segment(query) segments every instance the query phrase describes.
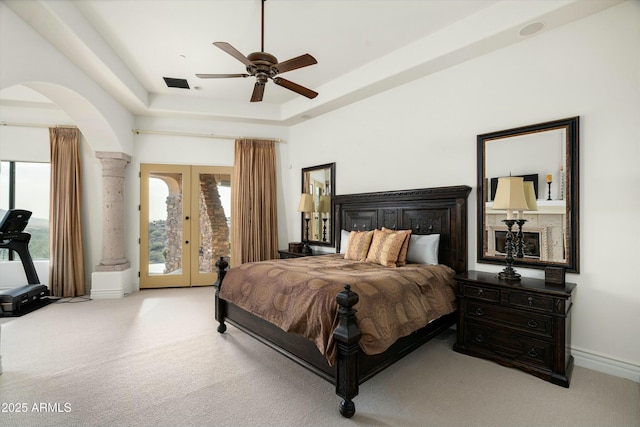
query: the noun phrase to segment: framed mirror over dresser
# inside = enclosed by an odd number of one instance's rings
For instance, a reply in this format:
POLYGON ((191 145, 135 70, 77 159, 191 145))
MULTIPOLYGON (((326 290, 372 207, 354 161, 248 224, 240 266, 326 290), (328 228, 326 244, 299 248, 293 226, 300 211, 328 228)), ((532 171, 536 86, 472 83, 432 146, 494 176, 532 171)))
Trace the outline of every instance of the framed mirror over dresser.
POLYGON ((477 198, 478 236, 477 241, 478 263, 505 264, 505 242, 506 228, 503 222, 507 212, 493 209, 498 178, 508 176, 518 176, 533 183, 537 208, 522 212, 526 221, 524 228, 524 255, 514 260, 514 265, 532 268, 558 267, 574 273, 579 272, 579 161, 578 157, 579 135, 579 117, 563 119, 477 135, 477 198))

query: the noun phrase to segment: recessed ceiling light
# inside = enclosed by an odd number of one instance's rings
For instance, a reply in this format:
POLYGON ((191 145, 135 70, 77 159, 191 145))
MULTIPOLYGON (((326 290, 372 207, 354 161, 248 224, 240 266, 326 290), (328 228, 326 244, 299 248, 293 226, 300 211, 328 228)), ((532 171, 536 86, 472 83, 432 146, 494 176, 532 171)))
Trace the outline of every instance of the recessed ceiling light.
POLYGON ((519 32, 519 35, 524 36, 529 36, 534 34, 538 32, 543 29, 545 25, 543 23, 539 22, 535 22, 530 24, 529 24, 521 28, 519 32))

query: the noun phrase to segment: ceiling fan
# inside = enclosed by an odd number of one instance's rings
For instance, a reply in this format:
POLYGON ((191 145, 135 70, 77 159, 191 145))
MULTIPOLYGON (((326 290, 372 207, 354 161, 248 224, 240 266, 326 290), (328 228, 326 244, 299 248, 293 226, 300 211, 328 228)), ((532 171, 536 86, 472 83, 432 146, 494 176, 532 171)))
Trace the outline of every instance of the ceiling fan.
POLYGON ((210 78, 231 78, 256 76, 256 81, 251 98, 251 102, 260 102, 263 98, 266 82, 270 79, 276 84, 311 99, 315 98, 318 94, 317 92, 277 76, 279 74, 312 65, 317 63, 316 59, 308 53, 279 63, 276 57, 264 51, 264 4, 266 0, 262 0, 262 28, 261 51, 252 53, 247 56, 245 56, 230 44, 226 42, 214 42, 213 44, 238 60, 246 66, 247 73, 235 74, 196 74, 197 77, 205 79, 210 78))

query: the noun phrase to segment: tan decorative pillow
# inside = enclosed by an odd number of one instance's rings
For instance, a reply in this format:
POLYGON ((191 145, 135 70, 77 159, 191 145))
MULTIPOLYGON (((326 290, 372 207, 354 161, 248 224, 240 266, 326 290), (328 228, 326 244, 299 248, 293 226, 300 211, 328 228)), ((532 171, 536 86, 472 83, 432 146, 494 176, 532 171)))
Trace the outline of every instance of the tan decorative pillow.
POLYGON ((350 231, 347 247, 344 258, 346 260, 364 261, 366 259, 369 249, 374 233, 374 231, 350 231))
POLYGON ((412 230, 393 230, 383 227, 382 231, 390 233, 396 233, 405 235, 405 239, 401 248, 396 265, 399 267, 406 265, 407 260, 407 256, 412 230))
POLYGON ((373 237, 366 260, 368 262, 377 263, 389 267, 396 267, 396 263, 401 249, 407 235, 398 233, 390 233, 376 229, 374 232, 373 237))

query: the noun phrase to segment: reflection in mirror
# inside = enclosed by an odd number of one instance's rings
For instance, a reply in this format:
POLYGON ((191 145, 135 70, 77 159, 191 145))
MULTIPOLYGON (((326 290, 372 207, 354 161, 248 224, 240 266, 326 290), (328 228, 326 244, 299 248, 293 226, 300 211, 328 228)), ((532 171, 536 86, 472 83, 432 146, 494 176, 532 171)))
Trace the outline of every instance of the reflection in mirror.
POLYGON ((507 231, 502 220, 506 218, 506 211, 492 208, 499 177, 520 176, 532 187, 536 200, 535 207, 521 213, 527 221, 523 229, 523 252, 513 264, 542 269, 547 266, 563 267, 568 271, 578 273, 578 117, 566 119, 485 134, 478 136, 478 262, 503 263, 505 259, 505 239, 507 231))
MULTIPOLYGON (((309 222, 309 242, 313 245, 333 246, 333 219, 331 213, 331 199, 335 194, 335 163, 302 168, 302 193, 311 194, 313 198, 313 202, 314 210, 311 214, 309 222)), ((306 237, 306 224, 303 216, 302 223, 301 239, 304 241, 306 237)))

